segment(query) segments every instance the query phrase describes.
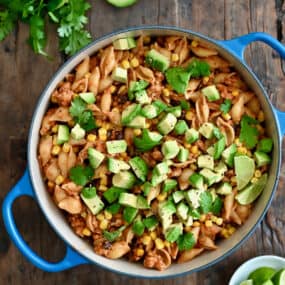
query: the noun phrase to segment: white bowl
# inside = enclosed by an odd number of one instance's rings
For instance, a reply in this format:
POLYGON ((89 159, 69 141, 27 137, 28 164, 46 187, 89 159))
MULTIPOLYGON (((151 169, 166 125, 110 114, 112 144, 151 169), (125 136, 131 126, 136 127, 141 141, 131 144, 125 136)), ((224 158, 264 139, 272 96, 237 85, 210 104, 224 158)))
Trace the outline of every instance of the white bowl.
POLYGON ((256 269, 262 267, 266 266, 267 267, 271 267, 277 270, 284 268, 285 268, 285 258, 277 256, 271 255, 262 255, 264 256, 259 256, 251 259, 242 264, 235 272, 229 282, 229 285, 240 285, 241 282, 247 279, 249 274, 256 269))

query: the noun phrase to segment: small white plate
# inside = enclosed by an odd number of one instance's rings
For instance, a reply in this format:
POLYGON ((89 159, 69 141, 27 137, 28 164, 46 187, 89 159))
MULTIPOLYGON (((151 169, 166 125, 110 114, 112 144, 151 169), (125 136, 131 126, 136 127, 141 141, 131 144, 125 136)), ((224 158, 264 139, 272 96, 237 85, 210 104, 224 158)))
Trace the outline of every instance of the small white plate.
POLYGON ((280 268, 285 268, 285 258, 279 257, 280 256, 269 255, 265 255, 263 256, 259 256, 251 259, 242 264, 235 272, 229 282, 229 285, 240 285, 241 282, 247 279, 249 274, 256 269, 262 267, 266 266, 267 267, 271 267, 277 270, 282 269, 280 268))

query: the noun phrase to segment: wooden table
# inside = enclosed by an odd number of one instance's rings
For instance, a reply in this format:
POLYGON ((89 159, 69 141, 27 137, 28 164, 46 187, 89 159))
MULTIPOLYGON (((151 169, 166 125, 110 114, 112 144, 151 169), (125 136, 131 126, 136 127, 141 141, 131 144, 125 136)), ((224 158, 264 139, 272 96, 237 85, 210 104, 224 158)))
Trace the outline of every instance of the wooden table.
MULTIPOLYGON (((227 39, 254 31, 264 31, 281 40, 285 34, 285 4, 280 0, 161 0, 139 0, 137 5, 126 9, 116 9, 101 0, 91 1, 93 6, 89 14, 89 28, 94 38, 120 28, 148 24, 174 25, 194 30, 217 39, 227 39)), ((25 25, 20 25, 0 46, 0 130, 1 136, 0 145, 0 180, 1 186, 0 199, 1 203, 11 187, 20 177, 26 166, 26 153, 27 135, 32 114, 39 95, 53 74, 65 60, 59 53, 54 26, 48 26, 49 44, 47 50, 55 58, 50 62, 40 56, 36 56, 27 45, 28 29, 25 25)), ((283 165, 278 190, 266 217, 263 222, 241 248, 225 260, 206 270, 180 278, 158 281, 134 279, 108 272, 94 265, 86 265, 61 273, 46 273, 36 268, 23 257, 10 241, 4 229, 2 218, 0 224, 0 283, 4 285, 11 284, 54 284, 125 284, 168 284, 208 284, 215 285, 226 284, 234 270, 244 261, 251 257, 262 254, 270 254, 285 255, 285 213, 284 208, 285 196, 282 192, 285 180, 284 165, 283 165)), ((40 210, 31 199, 21 198, 15 203, 14 211, 19 229, 28 243, 35 251, 48 260, 57 262, 64 254, 64 245, 50 228, 40 210)), ((277 54, 263 44, 252 44, 247 50, 247 60, 266 88, 273 102, 280 108, 285 110, 284 88, 285 84, 282 63, 277 54)))

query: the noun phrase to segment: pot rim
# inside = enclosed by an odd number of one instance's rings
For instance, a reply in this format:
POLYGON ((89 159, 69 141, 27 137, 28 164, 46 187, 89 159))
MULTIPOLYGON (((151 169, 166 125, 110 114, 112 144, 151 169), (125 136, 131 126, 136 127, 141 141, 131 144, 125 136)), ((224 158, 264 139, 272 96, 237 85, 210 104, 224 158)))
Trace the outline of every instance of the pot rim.
POLYGON ((59 237, 62 240, 69 246, 88 260, 90 264, 94 264, 100 267, 111 271, 112 272, 117 273, 131 277, 150 279, 158 279, 173 278, 182 276, 209 268, 232 254, 252 235, 256 228, 262 221, 270 206, 276 190, 277 188, 281 164, 281 146, 280 141, 282 136, 278 124, 277 116, 274 111, 265 89, 259 80, 250 68, 246 65, 244 61, 232 51, 223 45, 221 41, 216 40, 212 38, 191 30, 174 26, 148 25, 141 25, 143 26, 132 27, 116 30, 100 37, 95 40, 79 51, 60 66, 50 79, 41 93, 37 101, 31 121, 28 136, 28 168, 36 200, 41 210, 49 224, 59 237), (277 166, 276 177, 270 196, 262 213, 253 226, 251 226, 249 232, 236 244, 222 255, 214 259, 209 263, 203 265, 196 268, 178 273, 172 273, 161 276, 150 276, 138 275, 135 273, 117 270, 106 265, 90 259, 87 255, 74 247, 65 237, 55 225, 52 220, 46 212, 44 207, 41 203, 36 190, 36 184, 34 180, 33 171, 34 166, 32 164, 32 153, 31 144, 33 137, 32 133, 34 128, 35 122, 39 107, 46 96, 51 96, 47 92, 50 86, 56 79, 64 68, 73 62, 73 60, 86 52, 89 48, 93 47, 102 41, 127 32, 147 32, 158 31, 168 31, 184 33, 207 42, 218 48, 223 50, 224 53, 229 55, 237 60, 242 67, 252 78, 261 91, 266 102, 269 107, 274 118, 274 124, 277 130, 278 138, 278 145, 275 146, 278 152, 277 159, 278 157, 277 166))

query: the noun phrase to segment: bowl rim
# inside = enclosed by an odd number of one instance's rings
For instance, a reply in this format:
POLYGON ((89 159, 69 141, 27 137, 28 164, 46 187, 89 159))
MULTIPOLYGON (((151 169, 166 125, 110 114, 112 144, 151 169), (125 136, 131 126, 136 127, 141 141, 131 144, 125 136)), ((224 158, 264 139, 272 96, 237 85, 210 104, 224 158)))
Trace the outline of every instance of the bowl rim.
POLYGON ((134 27, 130 27, 122 29, 118 29, 112 32, 106 34, 96 39, 75 54, 62 64, 59 67, 45 86, 37 100, 33 113, 30 125, 28 137, 28 152, 27 156, 28 164, 28 168, 36 201, 49 224, 63 242, 85 258, 89 264, 93 264, 109 271, 131 277, 149 279, 162 279, 179 277, 200 271, 206 269, 223 260, 234 252, 249 238, 263 219, 269 208, 277 188, 280 171, 281 161, 281 149, 280 140, 281 136, 277 118, 265 89, 257 77, 249 67, 234 53, 229 49, 222 45, 220 41, 189 29, 181 28, 176 26, 154 25, 142 25, 134 27), (32 160, 32 151, 31 147, 33 135, 32 135, 37 114, 42 101, 47 95, 48 88, 61 72, 66 67, 76 58, 85 53, 88 49, 101 42, 111 37, 117 36, 124 33, 140 31, 145 32, 150 32, 155 30, 168 31, 174 31, 187 34, 190 36, 199 38, 217 47, 237 60, 246 71, 252 78, 262 93, 269 107, 274 118, 274 123, 277 129, 278 143, 277 149, 278 153, 277 158, 278 159, 277 163, 276 178, 271 191, 270 196, 264 208, 263 212, 247 233, 238 243, 223 254, 214 259, 209 263, 203 265, 186 271, 175 273, 166 274, 162 276, 146 276, 126 271, 122 271, 90 259, 86 254, 78 249, 68 241, 58 228, 56 227, 40 202, 36 188, 36 184, 34 180, 32 160))

